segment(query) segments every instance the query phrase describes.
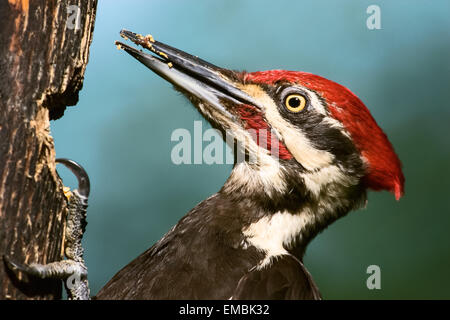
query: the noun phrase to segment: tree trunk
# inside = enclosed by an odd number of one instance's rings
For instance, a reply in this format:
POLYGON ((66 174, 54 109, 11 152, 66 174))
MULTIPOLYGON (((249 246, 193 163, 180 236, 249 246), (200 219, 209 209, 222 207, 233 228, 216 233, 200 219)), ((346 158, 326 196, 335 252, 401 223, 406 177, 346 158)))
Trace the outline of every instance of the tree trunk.
MULTIPOLYGON (((97 0, 56 0, 40 1, 18 0, 0 0, 0 198, 0 259, 5 253, 17 262, 44 263, 61 260, 63 256, 62 247, 64 224, 67 209, 61 181, 55 169, 55 153, 48 120, 61 118, 67 105, 77 104, 79 91, 82 87, 84 73, 87 62, 94 24, 97 0)), ((18 281, 0 260, 0 294, 0 299, 56 299, 61 297, 61 281, 33 280, 26 282, 18 281)))

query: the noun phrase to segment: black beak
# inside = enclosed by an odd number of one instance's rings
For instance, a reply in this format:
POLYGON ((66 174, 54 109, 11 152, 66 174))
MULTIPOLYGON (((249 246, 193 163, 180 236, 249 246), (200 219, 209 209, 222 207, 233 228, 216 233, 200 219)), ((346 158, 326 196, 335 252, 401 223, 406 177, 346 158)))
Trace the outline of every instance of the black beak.
POLYGON ((118 48, 124 50, 157 74, 171 83, 189 94, 194 96, 201 101, 206 103, 229 118, 233 117, 221 101, 224 99, 236 104, 248 104, 258 107, 256 101, 249 95, 238 87, 239 81, 228 76, 233 72, 213 65, 203 60, 160 42, 156 41, 150 36, 145 37, 123 29, 120 34, 124 39, 128 39, 154 53, 154 55, 143 52, 120 42, 116 41, 118 48))

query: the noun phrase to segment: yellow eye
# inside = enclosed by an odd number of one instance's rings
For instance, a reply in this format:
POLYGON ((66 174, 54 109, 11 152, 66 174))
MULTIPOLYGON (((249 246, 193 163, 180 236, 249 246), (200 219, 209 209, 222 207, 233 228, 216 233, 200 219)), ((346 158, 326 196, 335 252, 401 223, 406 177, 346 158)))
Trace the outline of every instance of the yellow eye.
POLYGON ((296 113, 301 111, 305 108, 306 104, 306 99, 303 95, 297 94, 291 94, 286 97, 285 101, 285 105, 289 111, 294 112, 296 113))

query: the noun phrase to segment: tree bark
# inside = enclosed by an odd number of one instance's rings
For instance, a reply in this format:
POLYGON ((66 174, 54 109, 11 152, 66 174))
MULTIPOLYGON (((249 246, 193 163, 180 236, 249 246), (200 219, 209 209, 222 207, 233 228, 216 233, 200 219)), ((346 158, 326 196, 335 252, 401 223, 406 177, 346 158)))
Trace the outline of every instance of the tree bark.
MULTIPOLYGON (((0 196, 0 259, 5 254, 16 261, 30 263, 46 263, 63 259, 62 247, 64 224, 67 205, 62 189, 62 183, 55 169, 55 153, 48 120, 61 118, 67 105, 76 105, 82 85, 94 26, 97 0, 56 0, 40 1, 18 0, 0 0, 0 196)), ((28 282, 18 281, 0 260, 0 295, 0 299, 56 299, 61 297, 61 281, 36 280, 30 278, 28 282)))

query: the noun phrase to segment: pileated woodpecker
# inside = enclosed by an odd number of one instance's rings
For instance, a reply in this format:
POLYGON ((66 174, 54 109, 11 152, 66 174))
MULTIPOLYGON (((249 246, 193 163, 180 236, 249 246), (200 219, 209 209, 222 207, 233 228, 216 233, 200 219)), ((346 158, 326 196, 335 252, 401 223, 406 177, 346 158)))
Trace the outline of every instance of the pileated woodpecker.
POLYGON ((171 83, 188 98, 213 127, 233 135, 235 140, 245 146, 245 160, 235 164, 228 180, 218 192, 198 205, 187 214, 159 241, 116 274, 98 293, 97 299, 320 299, 320 293, 302 262, 302 257, 309 242, 330 224, 350 211, 366 205, 366 190, 390 190, 398 200, 403 195, 404 181, 400 162, 391 144, 361 100, 348 89, 334 82, 310 73, 276 70, 247 73, 223 69, 153 39, 123 30, 120 35, 150 50, 155 54, 148 54, 119 42, 115 43, 153 71, 171 83), (270 146, 278 143, 278 157, 273 157, 270 146))

